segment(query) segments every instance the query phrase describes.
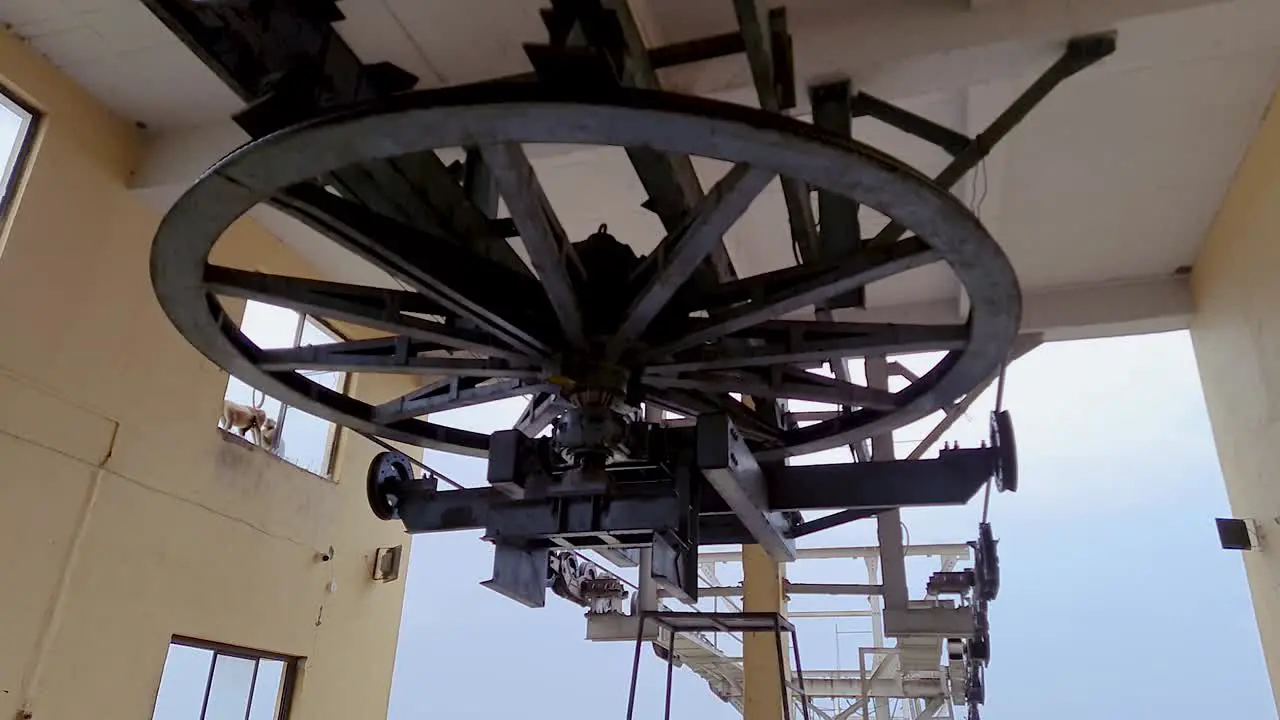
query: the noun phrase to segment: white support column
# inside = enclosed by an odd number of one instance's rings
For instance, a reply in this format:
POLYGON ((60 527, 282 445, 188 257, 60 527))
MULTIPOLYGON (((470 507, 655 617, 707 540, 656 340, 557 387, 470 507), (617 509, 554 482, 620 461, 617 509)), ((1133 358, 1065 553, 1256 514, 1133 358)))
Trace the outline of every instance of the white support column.
MULTIPOLYGON (((652 579, 652 548, 644 548, 639 551, 638 576, 638 585, 636 601, 637 611, 657 611, 660 605, 658 584, 652 579)), ((658 406, 646 404, 644 408, 644 421, 651 423, 661 423, 663 412, 658 406)))
MULTIPOLYGON (((900 511, 896 509, 876 515, 884 604, 886 610, 907 610, 908 598, 900 511)), ((865 362, 867 383, 870 388, 888 389, 888 368, 885 357, 868 357, 865 362)), ((889 432, 872 437, 872 461, 890 461, 894 459, 893 433, 889 432)))

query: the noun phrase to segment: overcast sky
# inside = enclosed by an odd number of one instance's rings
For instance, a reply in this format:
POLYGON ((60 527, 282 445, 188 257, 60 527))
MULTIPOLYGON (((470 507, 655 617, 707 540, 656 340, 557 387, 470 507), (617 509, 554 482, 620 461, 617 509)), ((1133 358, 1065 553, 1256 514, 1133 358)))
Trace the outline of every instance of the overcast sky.
MULTIPOLYGON (((1257 719, 1276 718, 1239 554, 1219 549, 1212 519, 1229 514, 1187 334, 1175 334, 1045 345, 1010 368, 1005 402, 1017 425, 1022 475, 1021 492, 994 497, 990 518, 1000 540, 1002 591, 992 608, 992 655, 984 720, 1228 717, 1257 719)), ((549 595, 547 608, 529 610, 477 585, 490 575, 491 551, 473 532, 414 538, 390 711, 391 720, 439 718, 488 720, 513 713, 525 720, 624 718, 631 661, 628 644, 587 643, 582 609, 549 595)), ((856 647, 870 642, 857 622, 823 620, 798 623, 804 664, 812 669, 856 668, 856 647)), ((972 538, 981 513, 980 498, 968 507, 905 512, 911 543, 956 542, 972 538)), ((676 670, 673 718, 720 720, 738 716, 688 670, 676 670)), ((636 718, 661 718, 662 666, 647 649, 636 718)), ((841 561, 809 561, 791 569, 793 579, 859 582, 859 565, 841 561)), ((807 546, 871 544, 875 525, 869 521, 815 535, 807 546)), ((482 461, 431 454, 428 462, 468 485, 483 483, 482 461)), ((517 411, 514 405, 456 413, 450 422, 483 430, 517 411)), ((951 436, 970 444, 984 435, 990 392, 951 436)), ((911 566, 912 597, 921 596, 928 566, 911 566)), ((835 599, 828 607, 866 608, 864 598, 835 599)), ((912 427, 899 434, 906 441, 924 434, 912 427)))

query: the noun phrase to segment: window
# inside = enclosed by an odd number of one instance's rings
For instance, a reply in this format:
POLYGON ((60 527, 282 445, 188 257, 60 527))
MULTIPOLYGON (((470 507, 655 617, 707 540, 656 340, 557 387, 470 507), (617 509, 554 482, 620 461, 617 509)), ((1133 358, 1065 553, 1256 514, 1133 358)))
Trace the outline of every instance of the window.
POLYGON ((20 179, 33 143, 34 131, 38 118, 36 111, 14 96, 0 88, 0 221, 4 220, 11 204, 14 193, 20 179))
MULTIPOLYGON (((323 477, 330 476, 337 431, 334 424, 298 409, 290 407, 254 389, 235 377, 230 377, 224 399, 247 406, 261 407, 275 424, 275 435, 262 444, 270 451, 298 467, 323 477)), ((326 344, 341 341, 340 336, 318 319, 287 309, 254 301, 247 301, 240 331, 261 348, 270 349, 326 344)), ((298 371, 311 380, 336 391, 343 391, 346 380, 346 373, 298 371)))
POLYGON ((299 659, 185 638, 175 637, 169 646, 151 720, 283 720, 287 719, 299 659))

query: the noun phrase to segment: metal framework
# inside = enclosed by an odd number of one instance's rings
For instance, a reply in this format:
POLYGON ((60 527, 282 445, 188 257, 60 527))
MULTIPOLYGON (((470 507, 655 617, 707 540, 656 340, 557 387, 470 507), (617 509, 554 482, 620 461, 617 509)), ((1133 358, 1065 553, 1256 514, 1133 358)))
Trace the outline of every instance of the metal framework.
MULTIPOLYGON (((677 633, 699 635, 715 633, 769 632, 774 635, 778 661, 782 703, 781 712, 783 720, 792 720, 791 685, 787 678, 784 633, 790 636, 794 663, 798 673, 795 689, 802 700, 800 709, 803 720, 810 720, 810 705, 805 689, 805 680, 801 668, 799 644, 794 625, 779 613, 723 613, 651 611, 640 610, 636 617, 636 637, 628 705, 627 720, 633 720, 636 690, 639 674, 640 658, 648 626, 653 625, 666 632, 668 638, 674 638, 677 633)), ((665 653, 666 673, 664 720, 671 719, 671 695, 673 670, 677 654, 669 646, 665 653)))
POLYGON ((1009 362, 1039 341, 1018 335, 1021 299, 1013 269, 993 238, 950 189, 1059 83, 1115 50, 1113 33, 1072 39, 1057 63, 973 139, 836 81, 808 87, 813 123, 785 116, 797 97, 785 8, 766 11, 754 0, 733 0, 738 31, 660 48, 645 48, 625 0, 553 0, 543 14, 549 42, 525 47, 534 72, 461 87, 412 92, 418 80, 393 64, 363 64, 332 27, 342 16, 334 0, 141 0, 247 103, 234 118, 255 140, 216 163, 173 205, 156 234, 151 277, 161 306, 178 330, 207 357, 245 382, 289 404, 371 437, 489 458, 488 487, 441 491, 431 473, 415 478, 413 459, 393 450, 377 456, 369 471, 369 501, 374 513, 415 533, 481 528, 496 547, 492 588, 533 607, 544 603, 546 590, 614 613, 620 590, 604 575, 580 576, 557 552, 593 549, 620 563, 640 563, 642 579, 687 602, 699 597, 699 545, 755 542, 781 563, 796 558, 795 538, 873 515, 879 523, 884 631, 890 636, 952 637, 962 644, 970 715, 977 717, 996 564, 989 525, 980 533, 975 570, 937 582, 962 596, 961 604, 919 606, 908 599, 898 509, 909 506, 965 503, 988 481, 1005 491, 1018 486, 1012 428, 1007 412, 992 417, 990 446, 919 457, 1009 362), (601 227, 586 239, 568 238, 524 148, 537 142, 622 147, 647 195, 636 203, 658 217, 666 234, 646 257, 601 227), (387 275, 386 288, 275 275, 210 263, 210 252, 227 226, 264 202, 293 217, 387 275), (912 325, 833 321, 832 310, 865 306, 867 285, 939 261, 948 265, 963 286, 969 313, 963 325, 912 325), (775 180, 781 186, 796 265, 749 277, 739 277, 722 239, 762 191, 775 180), (253 299, 364 329, 360 339, 299 348, 263 349, 246 339, 221 303, 225 297, 253 299), (746 55, 760 109, 662 92, 655 69, 733 54, 746 55), (849 137, 853 117, 872 117, 943 148, 953 161, 933 179, 849 137), (305 378, 316 370, 420 375, 421 387, 374 405, 305 378), (515 429, 486 435, 431 422, 429 415, 518 395, 531 398, 515 429), (907 460, 893 460, 892 430, 941 411, 945 420, 907 460), (853 464, 790 467, 786 457, 848 444, 853 464), (893 355, 932 350, 948 353, 932 370, 917 376, 891 361, 893 355), (724 160, 732 166, 711 188, 702 188, 690 157, 724 160), (864 204, 891 219, 885 229, 866 237, 857 219, 864 204), (818 401, 834 409, 805 417, 787 411, 787 400, 818 401), (867 384, 853 383, 846 364, 848 357, 866 358, 867 384), (677 427, 661 424, 662 409, 685 418, 677 427), (889 391, 891 374, 905 378, 905 389, 889 391), (456 150, 463 159, 446 165, 441 150, 456 150), (803 511, 838 510, 806 521, 803 511), (833 377, 809 372, 826 364, 833 377))
POLYGON ((844 523, 901 507, 966 504, 991 478, 1012 474, 1016 458, 998 448, 1010 444, 995 437, 989 448, 948 450, 932 460, 806 466, 760 465, 725 415, 701 415, 693 428, 665 428, 642 422, 631 423, 626 443, 632 459, 608 466, 610 483, 607 492, 575 488, 570 479, 574 468, 556 457, 552 438, 529 438, 514 430, 495 433, 488 468, 488 488, 440 490, 430 474, 415 479, 411 459, 398 452, 381 452, 369 470, 370 505, 381 519, 402 521, 410 534, 482 529, 495 545, 494 577, 489 586, 531 607, 545 604, 545 573, 553 548, 592 549, 654 548, 653 574, 670 593, 696 601, 698 545, 758 543, 779 561, 795 559, 795 533, 805 533, 802 511, 841 509, 844 523))
MULTIPOLYGON (((908 633, 891 632, 886 623, 880 547, 821 547, 798 550, 798 561, 836 560, 864 562, 868 583, 785 583, 787 597, 821 595, 839 598, 838 606, 828 610, 786 611, 791 625, 802 625, 806 635, 822 629, 824 621, 844 622, 864 631, 871 642, 860 642, 854 659, 824 670, 804 670, 796 661, 789 687, 794 715, 806 712, 819 720, 919 720, 954 717, 952 705, 967 705, 977 697, 970 677, 981 670, 989 659, 989 645, 942 627, 908 633)), ((677 598, 656 600, 651 610, 644 607, 646 576, 641 574, 630 613, 616 608, 587 612, 587 637, 595 642, 626 642, 642 635, 660 659, 685 667, 703 679, 716 696, 742 710, 744 683, 740 632, 704 621, 695 628, 655 628, 650 622, 641 627, 637 618, 655 613, 705 614, 706 603, 695 606, 693 613, 675 610, 684 602, 677 598)), ((919 613, 973 617, 981 595, 968 580, 980 567, 978 542, 952 544, 905 547, 905 556, 937 558, 936 569, 910 602, 912 611, 919 613)), ((743 587, 724 583, 718 575, 725 566, 739 563, 741 552, 711 552, 699 558, 700 597, 715 599, 711 618, 739 613, 743 587)))
POLYGON ((528 47, 533 77, 405 94, 413 79, 384 64, 363 66, 332 29, 336 5, 279 0, 224 4, 147 0, 150 7, 252 104, 236 118, 258 140, 221 161, 175 204, 156 235, 152 278, 162 305, 179 330, 214 362, 287 403, 363 432, 447 451, 485 454, 487 437, 417 419, 446 409, 508 397, 533 395, 525 431, 535 434, 582 391, 615 395, 629 408, 648 401, 685 415, 728 412, 766 461, 859 441, 946 407, 992 373, 1008 355, 1019 321, 1019 292, 1008 260, 972 214, 945 188, 972 166, 1053 85, 1109 51, 1106 37, 1073 42, 1056 67, 987 132, 968 142, 936 182, 847 137, 852 114, 872 114, 956 151, 961 137, 836 84, 812 88, 817 126, 777 114, 793 98, 784 10, 762 15, 739 6, 741 51, 748 57, 763 111, 659 92, 652 62, 702 58, 737 45, 720 38, 653 53, 641 46, 625 4, 587 0, 557 1, 545 15, 551 43, 528 47), (603 231, 578 242, 566 237, 521 146, 546 142, 624 146, 648 195, 641 204, 658 215, 669 234, 643 259, 603 231), (407 289, 385 289, 269 275, 208 264, 208 254, 224 227, 262 201, 280 208, 386 272, 407 289), (909 326, 782 319, 797 310, 860 305, 866 284, 933 262, 947 262, 966 290, 971 309, 968 323, 952 326, 909 326), (389 333, 385 338, 285 352, 263 351, 244 339, 223 312, 217 295, 260 299, 389 333), (798 266, 738 279, 720 238, 775 176, 781 179, 798 266), (922 351, 951 350, 946 359, 907 388, 892 394, 803 371, 832 358, 922 351), (424 375, 423 387, 376 407, 299 379, 296 369, 339 369, 424 375), (761 399, 807 399, 838 403, 846 411, 809 427, 780 426, 769 409, 747 407, 724 391, 732 386, 761 399), (688 159, 700 155, 735 163, 731 171, 704 193, 688 159), (861 238, 856 216, 865 203, 894 220, 874 238, 861 238), (452 170, 432 151, 465 147, 467 160, 452 170), (506 238, 517 235, 530 261, 522 262, 506 238), (808 196, 816 191, 822 223, 816 223, 808 196), (500 195, 512 217, 494 218, 500 195))
POLYGON ((412 418, 504 396, 606 390, 633 406, 646 401, 686 414, 729 412, 764 457, 780 458, 858 440, 928 415, 954 400, 999 368, 1017 332, 1018 292, 1011 267, 992 239, 963 205, 908 169, 863 147, 825 137, 799 122, 738 107, 639 90, 602 95, 523 85, 468 87, 405 95, 269 136, 223 159, 170 209, 156 237, 152 278, 162 305, 175 325, 207 356, 246 382, 309 412, 389 439, 459 452, 485 451, 488 437, 412 418), (716 157, 737 163, 654 253, 642 260, 603 232, 571 246, 564 238, 517 142, 529 141, 652 147, 686 154, 716 143, 727 148, 716 157), (537 277, 483 258, 444 237, 433 236, 306 182, 366 159, 371 149, 359 138, 379 138, 377 152, 395 156, 477 141, 499 177, 537 277), (858 198, 874 187, 884 196, 877 209, 920 229, 929 242, 917 237, 842 259, 808 264, 703 288, 687 283, 728 226, 776 173, 797 178, 842 197, 858 198), (352 286, 287 278, 209 264, 207 256, 224 228, 262 201, 272 202, 418 292, 352 286), (783 316, 879 279, 945 259, 967 288, 973 309, 966 326, 912 326, 782 320, 783 316), (257 349, 209 297, 214 294, 246 297, 396 333, 384 338, 285 350, 257 349), (951 348, 949 357, 911 387, 891 394, 803 371, 832 354, 896 353, 951 348), (374 407, 304 379, 299 370, 420 374, 433 380, 402 397, 374 407), (731 388, 761 397, 818 400, 859 408, 811 427, 780 428, 730 397, 731 388))

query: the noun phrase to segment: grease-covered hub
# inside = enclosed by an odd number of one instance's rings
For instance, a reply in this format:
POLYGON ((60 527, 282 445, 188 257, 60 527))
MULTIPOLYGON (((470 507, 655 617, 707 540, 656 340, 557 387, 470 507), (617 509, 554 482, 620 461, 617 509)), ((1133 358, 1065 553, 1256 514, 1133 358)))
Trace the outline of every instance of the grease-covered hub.
POLYGON ((605 344, 621 325, 637 290, 646 279, 642 259, 633 249, 609 233, 607 225, 602 224, 593 234, 573 245, 573 282, 580 295, 594 300, 583 307, 583 319, 588 341, 588 348, 564 356, 552 380, 560 389, 560 394, 574 407, 555 420, 552 427, 555 445, 565 458, 578 467, 565 477, 565 482, 584 489, 602 490, 608 482, 603 468, 622 442, 627 416, 643 398, 635 393, 640 365, 606 362, 605 344))
POLYGON ((593 344, 601 343, 614 333, 621 324, 628 310, 630 303, 642 281, 638 276, 642 266, 641 259, 632 248, 609 233, 607 225, 601 224, 595 233, 572 245, 577 268, 571 263, 573 283, 580 297, 589 297, 593 300, 583 306, 583 319, 586 333, 593 344))

